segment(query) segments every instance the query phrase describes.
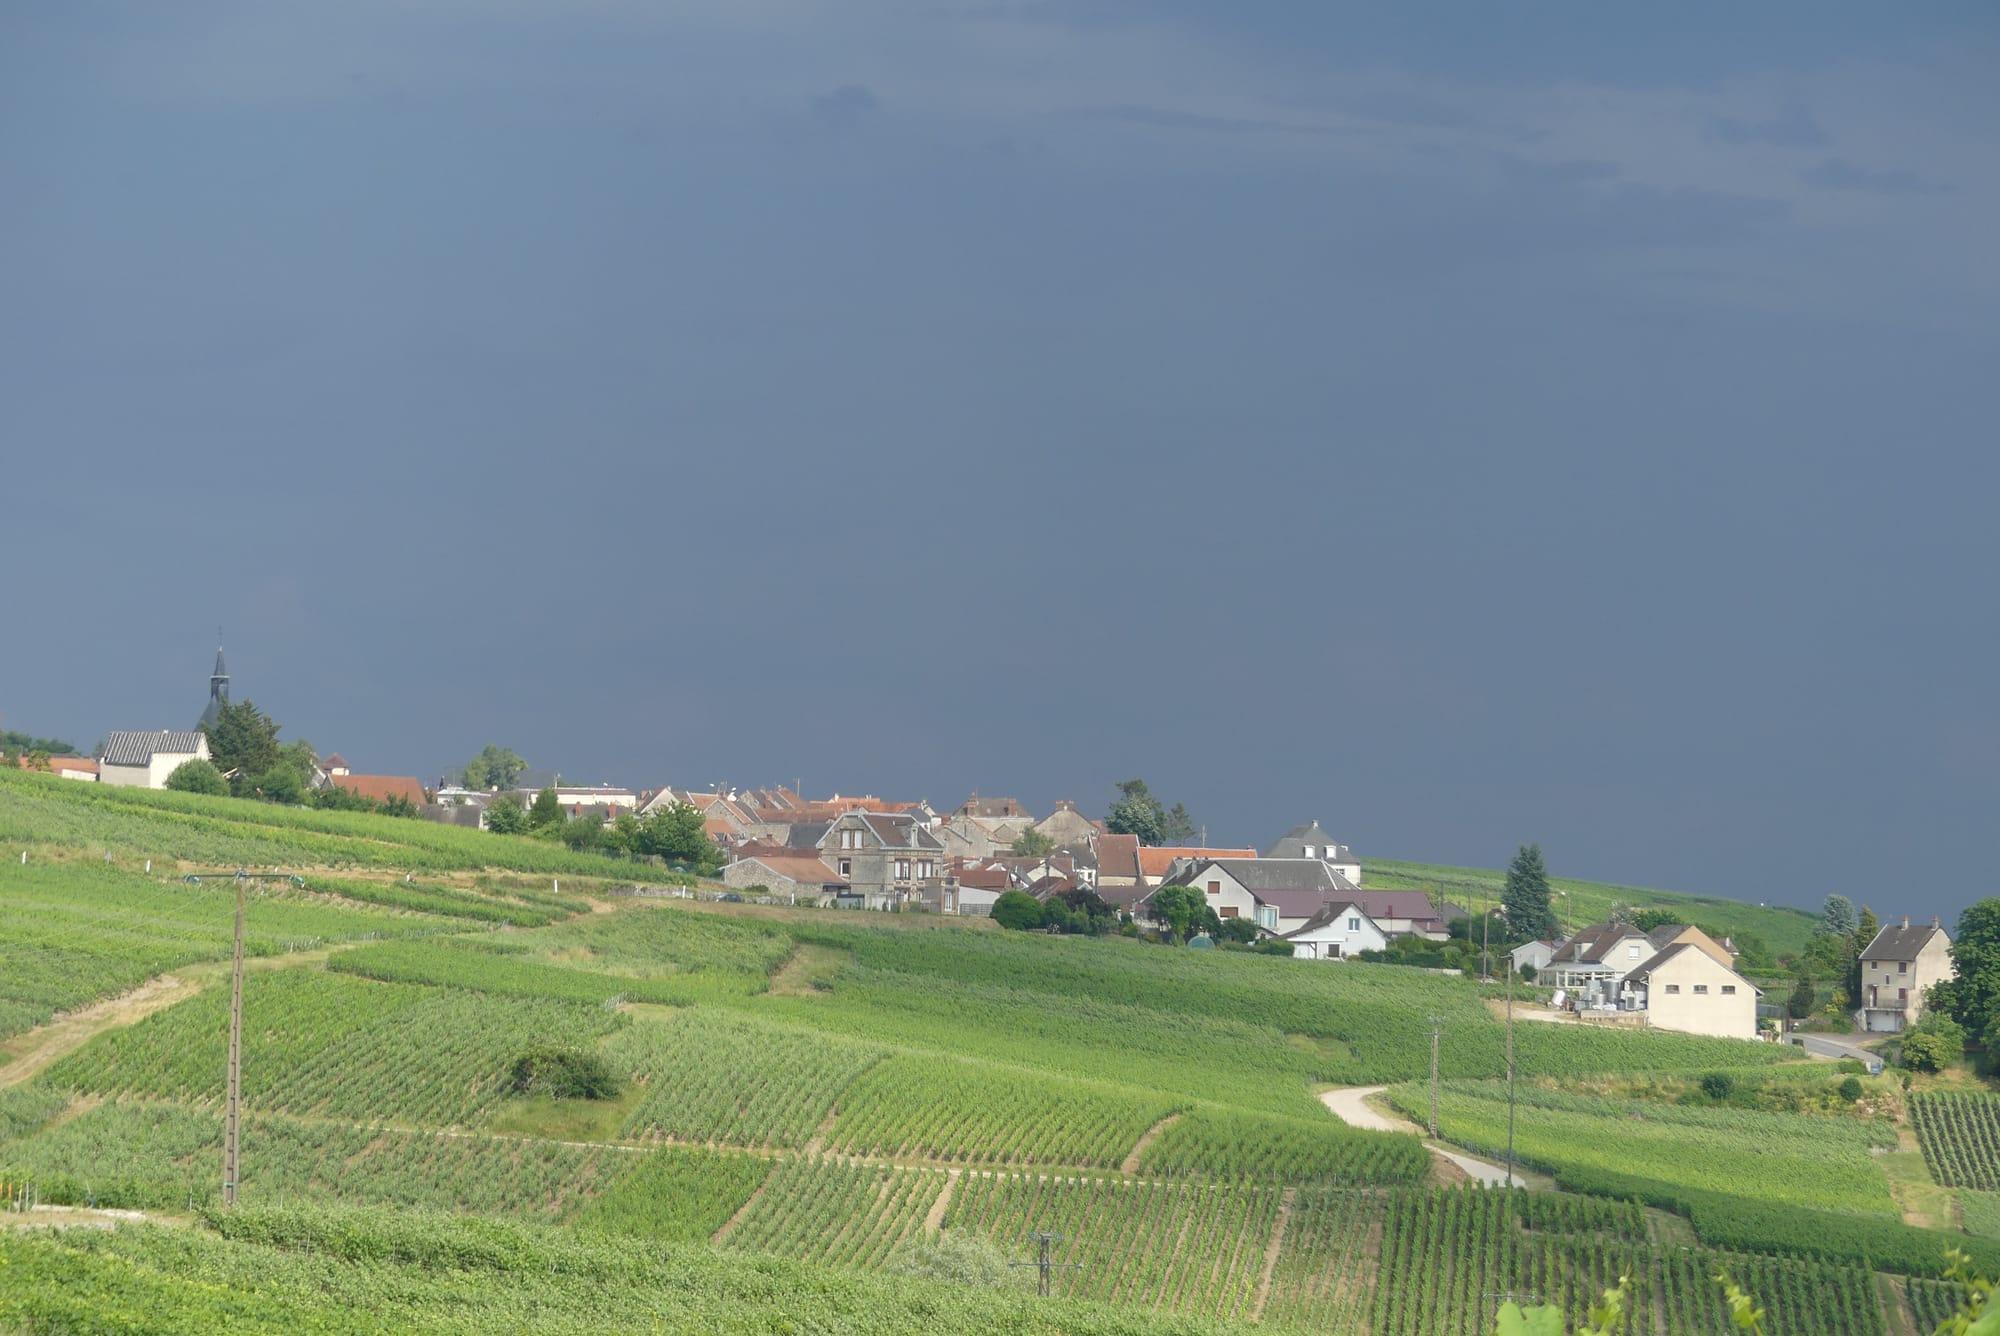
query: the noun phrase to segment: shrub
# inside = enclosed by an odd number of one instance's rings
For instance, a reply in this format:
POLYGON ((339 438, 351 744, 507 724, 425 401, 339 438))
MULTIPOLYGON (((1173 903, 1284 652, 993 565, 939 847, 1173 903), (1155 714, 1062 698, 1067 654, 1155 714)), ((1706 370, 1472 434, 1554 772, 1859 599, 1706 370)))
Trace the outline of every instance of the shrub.
POLYGON ((1850 1074, 1840 1083, 1839 1090, 1841 1097, 1851 1103, 1859 1100, 1863 1092, 1863 1088, 1860 1079, 1850 1074))
POLYGON ((1939 1012, 1929 1012, 1905 1035, 1899 1060, 1904 1067, 1917 1071, 1938 1072, 1959 1062, 1964 1057, 1964 1030, 1957 1022, 1939 1012))
POLYGON ((1007 1255, 988 1240, 978 1235, 947 1231, 934 1236, 919 1239, 903 1246, 886 1267, 889 1274, 961 1285, 991 1288, 1011 1283, 1012 1273, 1007 1255))
POLYGON ((1712 1072, 1701 1076, 1699 1083, 1702 1092, 1711 1099, 1719 1102, 1727 1100, 1735 1090, 1735 1078, 1727 1072, 1712 1072))
POLYGON ((1031 930, 1043 926, 1045 919, 1043 905, 1031 895, 1017 890, 1010 890, 998 897, 991 909, 991 917, 1003 927, 1016 930, 1031 930))
POLYGON ((219 770, 209 761, 197 758, 183 763, 170 774, 164 786, 169 790, 215 796, 227 795, 230 787, 219 770))
POLYGON ((543 1047, 530 1050, 516 1059, 510 1073, 511 1088, 520 1094, 546 1094, 553 1098, 611 1099, 620 1093, 621 1083, 609 1065, 598 1055, 573 1049, 543 1047))

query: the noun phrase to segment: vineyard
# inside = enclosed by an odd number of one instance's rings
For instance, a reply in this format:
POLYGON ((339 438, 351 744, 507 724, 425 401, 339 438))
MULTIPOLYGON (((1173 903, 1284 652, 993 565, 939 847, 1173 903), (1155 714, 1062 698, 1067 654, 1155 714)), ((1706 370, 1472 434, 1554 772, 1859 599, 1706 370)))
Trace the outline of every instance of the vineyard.
POLYGON ((626 1137, 794 1148, 806 1145, 844 1089, 883 1055, 880 1050, 724 1012, 695 1009, 662 1023, 632 1026, 615 1036, 606 1055, 645 1090, 644 1098, 624 1126, 626 1137))
MULTIPOLYGON (((1613 1099, 1525 1085, 1517 1090, 1516 1153, 1522 1162, 1554 1172, 1576 1169, 1612 1169, 1622 1174, 1673 1183, 1684 1188, 1753 1196, 1762 1200, 1851 1211, 1896 1212, 1886 1178, 1872 1151, 1897 1144, 1893 1124, 1849 1115, 1800 1116, 1613 1099)), ((1452 1082, 1444 1087, 1439 1103, 1440 1129, 1445 1138, 1482 1154, 1503 1154, 1507 1138, 1507 1092, 1504 1083, 1452 1082)), ((1392 1102, 1414 1120, 1428 1116, 1429 1087, 1411 1083, 1392 1090, 1392 1102)))
POLYGON ((1167 1098, 1106 1085, 1093 1085, 940 1058, 899 1055, 885 1060, 860 1077, 845 1093, 830 1145, 849 1153, 947 1162, 1117 1167, 1146 1130, 1176 1110, 1167 1098))
MULTIPOLYGON (((1898 1128, 1867 1113, 1895 1101, 1805 1098, 1783 1113, 1684 1099, 1716 1070, 1756 1083, 1796 1051, 1699 1037, 1563 1026, 1521 1027, 1518 1151, 1581 1195, 1438 1190, 1431 1157, 1413 1136, 1349 1129, 1315 1101, 1315 1085, 1409 1081, 1429 1071, 1429 1016, 1442 1016, 1445 1137, 1491 1155, 1505 1143, 1504 1033, 1473 984, 1422 972, 1013 933, 932 917, 760 909, 609 896, 586 872, 608 865, 552 846, 389 818, 115 790, 0 774, 0 835, 28 841, 29 862, 0 861, 0 1181, 46 1201, 186 1213, 216 1204, 234 885, 184 885, 173 861, 338 869, 263 888, 249 902, 241 1209, 197 1231, 120 1230, 87 1238, 0 1237, 10 1281, 27 1276, 44 1326, 88 1326, 62 1303, 130 1304, 145 1330, 206 1330, 253 1293, 258 1315, 295 1332, 433 1325, 454 1330, 770 1327, 776 1289, 790 1287, 783 1320, 823 1330, 1277 1331, 1484 1336, 1496 1293, 1544 1294, 1574 1313, 1618 1274, 1634 1275, 1643 1331, 1719 1331, 1718 1267, 1754 1288, 1776 1335, 1870 1336, 1884 1328, 1871 1268, 1900 1274, 1916 1313, 1940 1312, 1945 1245, 2000 1264, 1992 1097, 1922 1096, 1909 1102, 1928 1164, 1958 1192, 1966 1234, 1905 1226, 1879 1162, 1898 1128), (894 1272, 937 1223, 1022 1262, 1039 1231, 1057 1232, 1057 1300, 1040 1306, 1027 1271, 993 1292, 933 1290, 894 1272), (597 1101, 516 1094, 509 1073, 522 1054, 551 1047, 599 1057, 624 1087, 597 1101), (171 972, 184 982, 157 1010, 32 1026, 171 972), (9 1062, 67 1024, 74 1031, 9 1077, 9 1062)), ((1428 1113, 1428 1083, 1391 1092, 1418 1119, 1428 1113)))
POLYGON ((1045 1229, 1065 1236, 1054 1253, 1058 1263, 1082 1267, 1061 1281, 1063 1294, 1158 1310, 1230 1317, 1248 1316, 1281 1200, 1277 1187, 1222 1188, 1095 1177, 997 1176, 969 1172, 961 1176, 949 1209, 947 1227, 982 1234, 1022 1257, 1032 1256, 1031 1233, 1045 1229))
POLYGON ((1938 1184, 1990 1192, 2000 1189, 2000 1096, 1984 1093, 1952 1091, 1914 1095, 1908 1100, 1911 1120, 1918 1134, 1921 1151, 1938 1184))

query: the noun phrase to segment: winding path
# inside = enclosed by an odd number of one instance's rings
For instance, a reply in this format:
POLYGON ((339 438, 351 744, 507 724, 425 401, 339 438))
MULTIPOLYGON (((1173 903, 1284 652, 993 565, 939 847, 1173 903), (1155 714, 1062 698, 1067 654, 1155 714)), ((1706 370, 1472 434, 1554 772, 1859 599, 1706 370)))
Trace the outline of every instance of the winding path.
MULTIPOLYGON (((1386 1090, 1386 1086, 1331 1088, 1320 1093, 1320 1100, 1332 1114, 1352 1126, 1368 1130, 1411 1133, 1422 1136, 1422 1129, 1396 1115, 1385 1113, 1367 1101, 1386 1090)), ((1435 1141, 1425 1140, 1426 1148, 1435 1156, 1456 1165, 1474 1180, 1489 1186, 1504 1186, 1509 1181, 1505 1167, 1446 1147, 1435 1141)), ((1512 1182, 1514 1186, 1527 1187, 1534 1186, 1517 1171, 1512 1182)))

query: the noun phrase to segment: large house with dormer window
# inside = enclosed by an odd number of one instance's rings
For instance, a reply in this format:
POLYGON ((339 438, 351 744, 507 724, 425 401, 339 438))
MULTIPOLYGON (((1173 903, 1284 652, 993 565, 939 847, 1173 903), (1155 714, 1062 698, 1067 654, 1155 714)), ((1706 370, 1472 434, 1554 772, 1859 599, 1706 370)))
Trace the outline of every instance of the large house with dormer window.
POLYGON ((850 888, 842 897, 870 909, 890 909, 920 901, 928 889, 934 895, 946 869, 945 849, 937 837, 918 818, 905 814, 849 812, 832 821, 818 842, 819 857, 836 872, 836 879, 850 888))

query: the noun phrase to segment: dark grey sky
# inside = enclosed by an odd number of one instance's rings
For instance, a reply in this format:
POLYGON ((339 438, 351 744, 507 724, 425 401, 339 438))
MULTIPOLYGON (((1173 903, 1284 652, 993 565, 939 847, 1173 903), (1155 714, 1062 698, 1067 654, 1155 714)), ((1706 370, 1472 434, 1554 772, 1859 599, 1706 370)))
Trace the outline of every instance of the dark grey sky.
POLYGON ((1242 4, 346 0, 339 5, 191 2, 14 6, 0 20, 0 465, 10 532, 1 710, 7 725, 91 740, 114 728, 187 726, 201 709, 215 624, 225 623, 238 692, 363 769, 434 775, 492 739, 572 775, 637 783, 773 782, 957 801, 969 789, 1102 807, 1114 779, 1141 773, 1225 840, 1261 843, 1313 816, 1367 854, 1493 865, 1538 838, 1558 872, 1808 904, 1837 889, 1888 912, 1944 913, 1996 888, 1989 869, 2000 724, 1994 697, 2000 191, 2000 23, 1991 7, 1242 4))

